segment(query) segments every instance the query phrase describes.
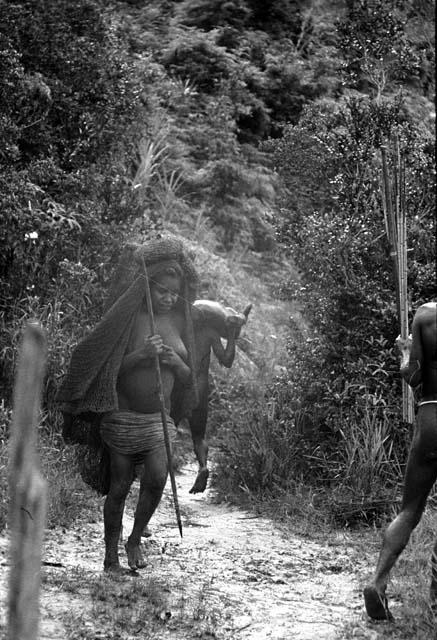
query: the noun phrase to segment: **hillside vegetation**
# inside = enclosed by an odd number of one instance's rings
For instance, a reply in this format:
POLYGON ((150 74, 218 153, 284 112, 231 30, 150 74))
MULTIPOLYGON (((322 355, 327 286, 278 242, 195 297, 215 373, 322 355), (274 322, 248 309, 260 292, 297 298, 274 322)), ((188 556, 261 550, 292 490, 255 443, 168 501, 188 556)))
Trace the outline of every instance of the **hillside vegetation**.
MULTIPOLYGON (((328 494, 331 511, 343 522, 384 513, 397 493, 410 432, 400 415, 400 385, 392 343, 399 332, 392 270, 382 214, 380 145, 387 145, 392 165, 395 136, 405 160, 409 253, 410 311, 436 294, 434 265, 434 10, 432 1, 277 0, 267 3, 256 0, 166 0, 105 2, 98 0, 19 0, 3 3, 0 30, 0 209, 1 440, 7 442, 16 351, 24 319, 38 317, 48 331, 49 353, 41 434, 53 444, 45 448, 52 472, 59 474, 69 456, 59 441, 59 421, 53 399, 73 346, 99 318, 106 286, 123 242, 130 238, 144 240, 163 230, 185 236, 201 268, 203 293, 232 305, 246 304, 247 282, 256 282, 255 267, 267 274, 272 300, 288 300, 306 319, 298 325, 290 321, 289 347, 280 377, 263 378, 256 389, 241 377, 214 393, 213 416, 227 425, 221 431, 220 491, 228 496, 244 493, 261 498, 292 500, 304 483, 312 492, 328 494)), ((240 344, 259 368, 254 346, 240 344)))

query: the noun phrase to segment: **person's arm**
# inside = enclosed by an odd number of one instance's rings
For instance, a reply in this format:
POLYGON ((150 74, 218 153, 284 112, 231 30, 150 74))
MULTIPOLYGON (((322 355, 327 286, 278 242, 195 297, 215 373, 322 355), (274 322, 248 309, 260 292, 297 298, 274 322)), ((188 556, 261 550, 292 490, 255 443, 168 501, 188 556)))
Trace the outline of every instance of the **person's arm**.
POLYGON ((191 371, 187 364, 183 360, 174 350, 171 346, 163 345, 162 351, 160 353, 160 362, 165 365, 173 369, 174 373, 180 381, 184 383, 188 381, 190 377, 191 371))
POLYGON ((156 334, 145 338, 143 346, 135 350, 124 356, 121 363, 119 375, 122 375, 128 371, 140 365, 144 366, 147 362, 151 367, 156 354, 160 354, 164 347, 162 339, 160 335, 156 334))
POLYGON ((422 381, 422 374, 423 354, 420 325, 416 314, 413 321, 412 332, 412 336, 406 339, 397 338, 396 343, 401 355, 400 372, 403 379, 413 388, 419 385, 422 381))
POLYGON ((236 336, 239 331, 239 327, 228 326, 228 334, 226 347, 224 348, 219 335, 216 333, 213 334, 211 345, 215 356, 222 365, 228 368, 232 366, 235 357, 236 341, 236 336))
POLYGON ((232 366, 235 357, 236 345, 236 341, 240 334, 242 326, 246 324, 248 316, 253 306, 250 303, 245 309, 242 315, 227 307, 227 309, 230 313, 226 320, 226 333, 227 343, 224 349, 219 335, 215 334, 213 337, 212 345, 213 351, 219 362, 224 366, 228 368, 232 366))

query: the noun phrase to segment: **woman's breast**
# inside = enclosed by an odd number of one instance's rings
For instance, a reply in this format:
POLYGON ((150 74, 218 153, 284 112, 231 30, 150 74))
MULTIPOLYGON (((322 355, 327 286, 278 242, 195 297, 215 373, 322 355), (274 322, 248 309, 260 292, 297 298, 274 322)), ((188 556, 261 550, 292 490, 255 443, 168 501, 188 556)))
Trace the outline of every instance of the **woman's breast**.
POLYGON ((177 354, 186 362, 188 355, 186 347, 181 337, 180 328, 171 322, 161 321, 156 327, 157 332, 161 337, 165 345, 172 347, 177 354))

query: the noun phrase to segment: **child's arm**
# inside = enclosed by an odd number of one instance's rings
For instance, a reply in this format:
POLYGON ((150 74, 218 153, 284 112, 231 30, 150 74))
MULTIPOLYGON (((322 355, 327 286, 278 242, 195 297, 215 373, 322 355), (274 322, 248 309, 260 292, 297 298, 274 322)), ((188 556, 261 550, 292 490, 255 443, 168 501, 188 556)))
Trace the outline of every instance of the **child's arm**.
POLYGON ((214 332, 212 335, 211 345, 214 353, 220 363, 229 369, 232 365, 235 357, 236 343, 236 338, 238 327, 228 326, 228 334, 226 347, 224 348, 218 333, 214 332))

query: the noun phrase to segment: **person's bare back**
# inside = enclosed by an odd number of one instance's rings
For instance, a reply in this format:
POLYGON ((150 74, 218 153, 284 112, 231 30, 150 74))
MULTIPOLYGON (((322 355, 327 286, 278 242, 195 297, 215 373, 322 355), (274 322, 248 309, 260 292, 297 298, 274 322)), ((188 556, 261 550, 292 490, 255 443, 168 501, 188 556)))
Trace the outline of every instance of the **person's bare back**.
POLYGON ((437 303, 433 302, 429 302, 421 306, 417 312, 413 324, 413 340, 412 349, 410 355, 410 360, 417 358, 421 363, 422 402, 430 400, 437 400, 437 303), (414 340, 416 330, 420 335, 419 340, 414 340))

